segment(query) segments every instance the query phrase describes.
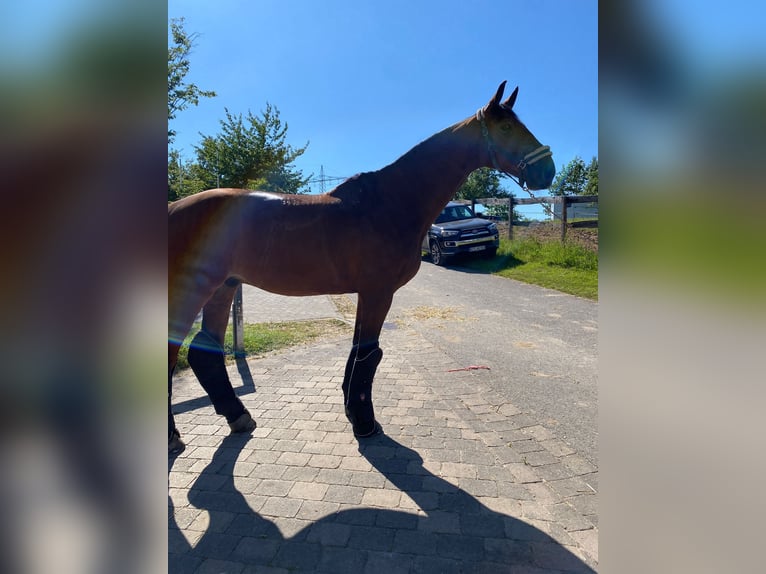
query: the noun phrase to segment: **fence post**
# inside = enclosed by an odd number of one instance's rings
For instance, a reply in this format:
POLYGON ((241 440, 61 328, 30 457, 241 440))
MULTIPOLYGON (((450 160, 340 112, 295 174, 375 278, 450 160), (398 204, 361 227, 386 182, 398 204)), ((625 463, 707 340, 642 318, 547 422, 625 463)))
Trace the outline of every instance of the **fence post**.
POLYGON ((559 197, 562 206, 561 225, 561 243, 565 242, 566 237, 567 219, 567 196, 563 195, 559 197))
POLYGON ((244 345, 243 320, 243 309, 242 284, 240 283, 236 291, 232 307, 233 338, 234 356, 238 358, 245 356, 244 345))
POLYGON ((511 240, 513 239, 513 214, 514 198, 511 194, 508 199, 509 204, 508 227, 508 239, 511 240))

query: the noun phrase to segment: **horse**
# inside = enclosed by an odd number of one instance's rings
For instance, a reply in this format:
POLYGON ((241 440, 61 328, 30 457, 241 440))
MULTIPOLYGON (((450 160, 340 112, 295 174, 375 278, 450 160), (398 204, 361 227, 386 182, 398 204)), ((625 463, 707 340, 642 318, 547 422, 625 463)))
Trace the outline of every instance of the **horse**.
POLYGON ((225 416, 232 433, 251 432, 257 425, 232 388, 224 363, 223 340, 234 296, 241 282, 278 294, 292 296, 357 293, 357 306, 351 350, 345 368, 342 388, 345 413, 355 437, 360 439, 383 432, 375 418, 372 397, 373 378, 383 355, 378 339, 395 292, 414 277, 421 263, 421 245, 428 228, 472 171, 488 166, 513 177, 523 188, 548 189, 556 172, 550 148, 541 144, 513 111, 519 87, 503 102, 504 80, 489 103, 467 118, 431 136, 381 170, 354 175, 329 192, 318 195, 291 195, 241 189, 211 189, 169 204, 168 268, 169 310, 169 379, 168 408, 169 452, 184 449, 171 410, 172 378, 181 344, 202 309, 202 327, 190 344, 188 359, 193 372, 209 396, 217 414, 225 416))

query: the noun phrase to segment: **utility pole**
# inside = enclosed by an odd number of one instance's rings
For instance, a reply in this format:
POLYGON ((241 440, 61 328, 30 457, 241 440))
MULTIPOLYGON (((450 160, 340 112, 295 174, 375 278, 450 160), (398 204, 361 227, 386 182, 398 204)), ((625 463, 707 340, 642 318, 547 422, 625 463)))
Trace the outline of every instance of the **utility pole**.
POLYGON ((240 283, 235 294, 232 307, 233 344, 235 358, 245 357, 244 340, 243 307, 242 283, 240 283))
POLYGON ((324 172, 323 165, 320 165, 320 177, 319 175, 320 183, 320 193, 324 194, 325 192, 325 176, 324 172))
POLYGON ((346 177, 332 176, 326 175, 324 170, 324 166, 320 164, 320 172, 318 176, 314 177, 312 176, 311 180, 312 192, 316 191, 316 188, 312 187, 318 182, 318 192, 324 194, 327 190, 327 184, 331 184, 333 185, 338 182, 347 179, 346 177))

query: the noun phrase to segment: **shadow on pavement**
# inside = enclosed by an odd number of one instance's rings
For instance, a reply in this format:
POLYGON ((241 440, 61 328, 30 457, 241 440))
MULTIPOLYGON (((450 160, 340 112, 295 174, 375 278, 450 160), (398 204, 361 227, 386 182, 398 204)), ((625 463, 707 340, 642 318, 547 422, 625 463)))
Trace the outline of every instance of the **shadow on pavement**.
MULTIPOLYGON (((238 373, 243 384, 234 388, 235 394, 240 397, 257 391, 255 385, 246 357, 237 357, 235 360, 238 373)), ((212 406, 211 400, 207 394, 195 398, 177 402, 173 404, 173 411, 174 415, 192 411, 205 406, 212 406)), ((199 383, 195 376, 195 381, 199 383)), ((187 372, 191 372, 190 368, 187 372)))
MULTIPOLYGON (((523 263, 521 260, 517 259, 511 255, 500 256, 500 255, 495 256, 491 259, 485 259, 467 254, 453 255, 447 261, 443 268, 468 274, 486 275, 490 275, 502 269, 511 267, 515 267, 523 263)), ((426 255, 423 259, 424 264, 434 265, 426 255)))
MULTIPOLYGON (((419 454, 383 434, 359 443, 359 451, 385 478, 414 501, 424 513, 378 508, 353 508, 325 516, 286 539, 274 523, 251 509, 247 497, 235 488, 233 470, 241 450, 251 437, 229 436, 225 438, 210 462, 190 487, 188 498, 191 505, 210 513, 206 531, 193 547, 178 528, 172 502, 169 498, 169 573, 192 573, 206 558, 256 566, 283 568, 293 573, 316 572, 337 574, 342 572, 421 573, 505 573, 518 572, 595 573, 593 569, 547 534, 523 521, 492 510, 464 491, 425 469, 419 454)), ((285 504, 301 504, 300 500, 284 498, 285 504)))
POLYGON ((237 369, 242 381, 243 392, 237 394, 244 394, 252 392, 255 392, 255 386, 246 357, 235 357, 237 369))

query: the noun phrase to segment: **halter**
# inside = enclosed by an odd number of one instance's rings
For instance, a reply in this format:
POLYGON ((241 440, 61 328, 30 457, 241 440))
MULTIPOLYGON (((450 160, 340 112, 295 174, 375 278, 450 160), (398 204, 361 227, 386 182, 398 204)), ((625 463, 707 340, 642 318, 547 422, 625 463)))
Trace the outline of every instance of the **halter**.
POLYGON ((476 118, 480 123, 483 136, 487 144, 489 153, 494 169, 506 175, 516 183, 525 191, 529 192, 526 182, 526 170, 527 166, 531 165, 547 157, 552 156, 549 146, 540 146, 531 152, 525 155, 516 165, 519 175, 515 176, 507 171, 499 167, 497 162, 494 144, 491 139, 485 121, 485 113, 484 108, 480 108, 476 114, 476 118))

